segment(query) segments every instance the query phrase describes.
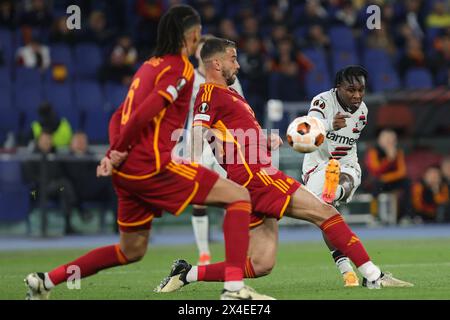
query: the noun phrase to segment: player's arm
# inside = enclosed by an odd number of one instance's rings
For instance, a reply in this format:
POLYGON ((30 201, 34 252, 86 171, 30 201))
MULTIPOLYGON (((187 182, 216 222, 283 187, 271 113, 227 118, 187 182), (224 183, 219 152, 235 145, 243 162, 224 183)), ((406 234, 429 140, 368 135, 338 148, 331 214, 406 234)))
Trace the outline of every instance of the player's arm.
POLYGON ((194 123, 192 128, 191 131, 191 160, 192 162, 201 163, 201 158, 203 153, 204 143, 206 143, 206 136, 208 135, 209 129, 209 128, 204 126, 197 123, 197 124, 194 123))
POLYGON ((312 100, 310 108, 308 112, 308 115, 316 118, 320 120, 324 126, 326 131, 335 131, 340 129, 346 127, 346 123, 345 119, 350 117, 350 116, 342 114, 338 112, 335 116, 333 113, 332 108, 329 104, 329 102, 320 98, 316 98, 312 100))

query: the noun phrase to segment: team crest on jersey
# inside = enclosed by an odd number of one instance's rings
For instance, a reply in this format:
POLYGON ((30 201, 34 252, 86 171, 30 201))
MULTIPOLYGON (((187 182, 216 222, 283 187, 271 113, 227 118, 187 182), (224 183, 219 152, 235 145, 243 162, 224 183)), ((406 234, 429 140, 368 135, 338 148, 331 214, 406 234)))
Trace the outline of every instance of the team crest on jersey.
POLYGON ((198 109, 200 113, 206 113, 209 109, 209 105, 205 102, 203 102, 199 107, 199 109, 198 109))
POLYGON ((320 99, 316 100, 313 102, 313 106, 320 107, 322 109, 326 108, 325 107, 325 102, 322 100, 318 100, 320 99))
POLYGON ((186 85, 187 81, 185 78, 179 78, 176 85, 176 88, 178 92, 186 85))

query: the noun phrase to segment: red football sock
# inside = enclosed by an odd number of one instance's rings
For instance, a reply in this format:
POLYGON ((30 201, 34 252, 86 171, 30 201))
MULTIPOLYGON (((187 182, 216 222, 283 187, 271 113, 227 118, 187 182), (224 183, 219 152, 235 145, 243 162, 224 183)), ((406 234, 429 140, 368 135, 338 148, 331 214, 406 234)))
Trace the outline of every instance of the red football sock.
POLYGON ((129 263, 125 256, 121 250, 119 244, 98 248, 93 250, 73 261, 64 265, 58 267, 47 274, 54 285, 57 285, 65 281, 73 274, 71 269, 67 270, 70 266, 77 266, 79 269, 81 278, 87 277, 96 273, 101 270, 112 267, 129 263))
MULTIPOLYGON (((225 264, 224 262, 221 262, 197 267, 198 268, 197 281, 214 281, 218 282, 220 281, 224 281, 224 276, 225 264)), ((244 274, 244 278, 256 278, 256 277, 250 257, 247 257, 245 265, 244 274)))
POLYGON ((370 259, 364 247, 358 237, 353 233, 349 227, 345 222, 340 214, 336 214, 330 218, 325 221, 320 227, 327 237, 329 241, 333 244, 333 246, 350 258, 357 267, 371 260, 370 259))
POLYGON ((225 264, 224 281, 242 281, 249 242, 249 230, 251 207, 251 203, 247 201, 238 201, 228 205, 224 220, 223 227, 225 242, 225 264))
POLYGON ((220 263, 216 263, 202 266, 198 266, 197 282, 198 281, 214 281, 218 282, 220 281, 224 281, 225 271, 225 267, 226 263, 224 262, 218 262, 220 263))

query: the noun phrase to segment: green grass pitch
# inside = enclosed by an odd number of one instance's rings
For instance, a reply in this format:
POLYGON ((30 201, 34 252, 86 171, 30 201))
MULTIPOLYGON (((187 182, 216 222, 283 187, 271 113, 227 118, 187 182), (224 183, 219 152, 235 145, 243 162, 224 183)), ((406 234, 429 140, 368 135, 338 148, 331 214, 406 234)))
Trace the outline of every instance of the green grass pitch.
MULTIPOLYGON (((276 266, 271 275, 262 278, 246 280, 247 284, 262 292, 273 296, 278 299, 292 300, 303 299, 370 299, 450 299, 450 238, 420 240, 376 240, 366 241, 365 245, 374 262, 399 278, 415 283, 415 288, 390 288, 379 290, 369 290, 365 288, 344 288, 340 276, 323 243, 317 242, 285 243, 280 244, 276 266)), ((137 299, 154 300, 158 299, 191 300, 199 299, 208 300, 218 300, 222 287, 222 283, 198 283, 192 284, 175 293, 165 294, 156 294, 152 290, 169 271, 170 265, 175 258, 184 258, 190 261, 196 261, 196 251, 194 245, 150 247, 146 256, 142 261, 131 265, 109 269, 81 281, 81 290, 69 290, 64 283, 52 291, 51 299, 137 299)), ((59 250, 7 251, 0 252, 0 282, 2 286, 0 293, 0 299, 23 299, 26 291, 22 280, 27 273, 35 271, 47 271, 56 266, 70 261, 88 250, 59 250)), ((212 244, 213 258, 217 261, 223 258, 223 244, 212 244)))

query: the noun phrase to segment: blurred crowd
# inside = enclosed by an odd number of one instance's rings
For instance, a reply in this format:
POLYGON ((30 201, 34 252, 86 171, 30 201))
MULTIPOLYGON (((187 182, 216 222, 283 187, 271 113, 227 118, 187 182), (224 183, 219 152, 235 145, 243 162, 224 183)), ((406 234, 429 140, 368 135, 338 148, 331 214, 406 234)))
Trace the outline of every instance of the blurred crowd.
MULTIPOLYGON (((364 62, 363 56, 367 49, 384 50, 392 64, 402 86, 409 70, 416 68, 428 69, 433 86, 448 85, 450 77, 450 14, 448 0, 400 0, 396 1, 380 0, 373 1, 355 0, 230 0, 226 1, 210 0, 99 0, 95 1, 39 0, 0 0, 0 27, 18 31, 21 46, 17 48, 14 58, 16 64, 28 67, 45 69, 50 67, 52 63, 49 45, 59 43, 75 46, 80 43, 92 42, 102 47, 103 63, 98 72, 98 81, 113 81, 128 85, 134 70, 150 55, 156 40, 156 29, 159 18, 169 6, 179 3, 187 3, 196 7, 202 16, 203 32, 237 41, 239 51, 240 77, 246 97, 254 108, 259 119, 263 119, 265 103, 269 97, 295 101, 304 100, 310 96, 304 83, 309 73, 318 68, 317 62, 304 52, 317 48, 325 53, 327 67, 323 72, 332 80, 340 58, 352 62, 364 62), (80 30, 69 30, 66 24, 67 15, 65 9, 72 4, 80 5, 82 17, 80 30), (367 6, 377 4, 381 11, 380 29, 370 30, 365 26, 369 15, 366 11, 367 6), (351 32, 353 39, 334 39, 332 30, 340 26, 347 27, 351 32), (341 56, 335 57, 335 42, 345 43, 351 41, 350 51, 343 51, 341 56)), ((2 60, 0 44, 0 63, 7 63, 5 56, 2 60)), ((373 61, 374 69, 382 61, 373 61)))

